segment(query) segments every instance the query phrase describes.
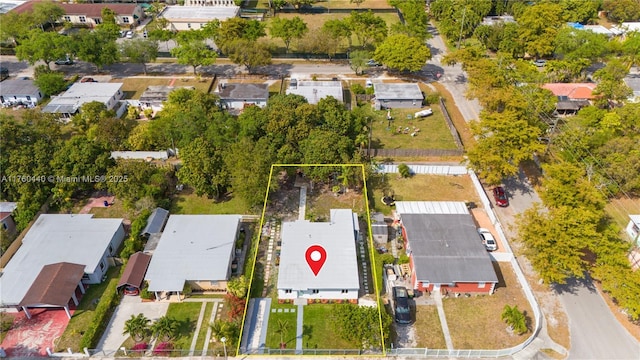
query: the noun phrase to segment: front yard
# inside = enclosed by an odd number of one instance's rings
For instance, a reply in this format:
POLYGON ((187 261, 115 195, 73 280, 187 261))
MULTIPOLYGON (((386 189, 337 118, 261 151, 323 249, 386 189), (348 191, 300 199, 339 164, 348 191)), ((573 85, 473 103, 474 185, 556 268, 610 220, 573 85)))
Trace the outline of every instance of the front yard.
POLYGON ((273 303, 270 310, 266 341, 266 347, 272 349, 279 349, 281 342, 286 343, 286 349, 295 349, 296 345, 296 330, 297 306, 273 303))
POLYGON ((467 297, 462 296, 457 298, 453 297, 443 299, 444 309, 454 348, 459 349, 500 349, 512 347, 521 343, 530 336, 530 332, 520 335, 511 334, 507 329, 507 324, 500 318, 505 305, 517 306, 520 311, 524 311, 527 317, 529 329, 532 329, 534 320, 532 311, 510 264, 494 262, 494 267, 498 276, 499 282, 493 295, 483 295, 467 297))
MULTIPOLYGON (((304 307, 303 330, 303 348, 308 349, 357 349, 358 345, 349 342, 335 335, 331 320, 332 309, 334 305, 330 304, 312 304, 304 307)), ((372 324, 372 326, 379 326, 379 324, 372 324)))
MULTIPOLYGON (((178 325, 177 328, 177 334, 173 343, 173 348, 176 349, 186 350, 190 349, 192 340, 194 335, 202 303, 198 302, 181 302, 179 303, 171 303, 167 311, 166 316, 176 321, 178 325)), ((203 322, 203 326, 207 326, 207 322, 203 322)))
POLYGON ((413 326, 415 330, 416 340, 418 348, 445 349, 446 345, 441 325, 436 306, 432 305, 418 305, 416 308, 416 320, 413 326))

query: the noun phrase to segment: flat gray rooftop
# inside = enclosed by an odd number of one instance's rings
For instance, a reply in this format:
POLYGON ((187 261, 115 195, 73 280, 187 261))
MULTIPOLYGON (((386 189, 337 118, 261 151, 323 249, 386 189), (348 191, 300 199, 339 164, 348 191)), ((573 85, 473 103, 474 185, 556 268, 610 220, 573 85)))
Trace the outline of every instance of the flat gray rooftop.
POLYGON ((305 97, 310 104, 317 104, 319 100, 329 96, 333 97, 341 102, 344 102, 342 83, 339 81, 298 81, 296 87, 289 87, 286 91, 287 94, 296 94, 305 97))
POLYGON ((12 95, 10 96, 19 95, 31 95, 40 92, 38 88, 35 84, 33 80, 3 80, 0 86, 0 95, 5 96, 12 95))
POLYGON ((381 100, 385 99, 390 100, 404 100, 423 99, 423 95, 418 85, 414 83, 373 83, 374 91, 376 99, 381 100))
POLYGON ((266 84, 248 83, 244 84, 238 83, 225 83, 224 88, 220 88, 219 95, 221 99, 230 100, 267 100, 269 96, 268 85, 266 84))

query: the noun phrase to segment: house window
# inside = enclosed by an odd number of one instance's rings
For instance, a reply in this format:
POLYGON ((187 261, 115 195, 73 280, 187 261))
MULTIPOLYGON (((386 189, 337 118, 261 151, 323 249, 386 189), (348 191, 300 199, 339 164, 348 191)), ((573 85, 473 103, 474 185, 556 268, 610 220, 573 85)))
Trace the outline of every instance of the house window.
POLYGON ((102 23, 100 22, 102 22, 100 18, 93 18, 94 23, 98 25, 102 23))
POLYGON ((103 270, 104 270, 105 266, 104 261, 101 261, 100 264, 100 269, 103 270))
POLYGON ((90 278, 88 274, 84 273, 82 277, 82 281, 83 280, 89 281, 90 279, 90 278))
POLYGON ((189 23, 187 23, 187 26, 190 30, 191 28, 191 24, 189 23))
POLYGON ((64 16, 64 21, 69 22, 71 22, 71 17, 69 16, 64 16))
POLYGON ((288 294, 292 293, 292 290, 291 289, 287 289, 286 288, 285 293, 288 294))
POLYGON ((478 288, 485 288, 485 282, 481 282, 478 284, 478 288))
POLYGON ((82 23, 86 22, 86 17, 84 16, 79 16, 79 21, 82 23))
POLYGON ((26 98, 28 101, 31 101, 31 97, 27 95, 26 98))
POLYGON ((215 287, 217 287, 219 284, 219 282, 217 281, 210 281, 210 286, 215 287))
POLYGON ((109 254, 113 254, 113 248, 111 244, 110 243, 108 250, 109 250, 109 254))
POLYGON ((5 231, 6 229, 7 231, 8 227, 6 223, 2 223, 2 226, 5 231))
POLYGON ((122 18, 123 23, 127 23, 128 25, 129 21, 129 17, 125 17, 127 16, 123 17, 122 18))
POLYGON ((314 294, 318 294, 319 292, 319 290, 317 289, 313 289, 312 292, 314 294))
POLYGON ((343 294, 346 294, 350 291, 346 289, 342 289, 344 290, 341 290, 342 295, 343 294))

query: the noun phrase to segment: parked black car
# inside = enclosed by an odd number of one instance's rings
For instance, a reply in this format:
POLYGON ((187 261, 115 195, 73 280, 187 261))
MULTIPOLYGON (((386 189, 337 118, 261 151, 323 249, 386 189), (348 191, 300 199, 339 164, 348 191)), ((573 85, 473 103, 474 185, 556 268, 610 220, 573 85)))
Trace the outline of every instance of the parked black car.
POLYGON ((392 289, 393 294, 394 308, 394 315, 395 321, 399 324, 411 324, 412 320, 408 294, 406 288, 397 286, 392 289))

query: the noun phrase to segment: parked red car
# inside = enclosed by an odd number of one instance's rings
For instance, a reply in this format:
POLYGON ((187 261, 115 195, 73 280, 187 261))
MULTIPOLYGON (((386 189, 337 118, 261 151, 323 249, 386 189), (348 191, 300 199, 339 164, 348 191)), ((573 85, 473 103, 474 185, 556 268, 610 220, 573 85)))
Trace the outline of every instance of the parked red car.
POLYGON ((136 296, 139 295, 139 291, 140 292, 138 288, 133 286, 127 285, 124 289, 124 295, 136 296))
POLYGON ((495 201, 496 205, 502 207, 507 207, 509 204, 508 198, 507 198, 505 190, 500 186, 493 188, 493 194, 495 201))

